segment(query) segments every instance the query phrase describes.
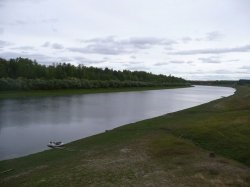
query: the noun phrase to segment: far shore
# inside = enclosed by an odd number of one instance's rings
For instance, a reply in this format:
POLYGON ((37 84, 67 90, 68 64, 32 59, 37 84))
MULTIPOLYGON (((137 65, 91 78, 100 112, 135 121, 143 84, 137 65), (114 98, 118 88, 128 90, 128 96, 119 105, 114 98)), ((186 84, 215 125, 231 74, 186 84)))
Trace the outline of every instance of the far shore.
POLYGON ((58 96, 76 95, 85 94, 103 93, 120 92, 139 91, 153 90, 168 89, 182 88, 191 87, 189 86, 168 86, 166 87, 138 87, 118 88, 105 88, 85 89, 68 89, 48 90, 36 90, 18 91, 14 91, 16 90, 10 91, 0 91, 0 100, 3 99, 19 99, 33 97, 39 97, 58 96))

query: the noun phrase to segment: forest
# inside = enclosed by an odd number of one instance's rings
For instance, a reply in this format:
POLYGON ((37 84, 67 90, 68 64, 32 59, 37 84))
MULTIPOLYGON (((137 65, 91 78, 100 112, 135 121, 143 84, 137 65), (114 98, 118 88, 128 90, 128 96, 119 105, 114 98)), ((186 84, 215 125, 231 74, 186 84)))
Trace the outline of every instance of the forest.
POLYGON ((194 81, 189 81, 189 83, 191 83, 193 85, 201 85, 216 86, 222 86, 235 87, 238 83, 239 85, 239 81, 237 80, 212 80, 206 81, 202 80, 204 81, 200 80, 192 80, 194 81))
POLYGON ((176 86, 186 86, 190 84, 187 81, 181 78, 175 77, 170 75, 168 76, 162 74, 158 75, 142 71, 131 71, 127 70, 119 71, 107 68, 88 67, 81 64, 77 66, 67 63, 56 63, 47 66, 40 64, 34 60, 19 57, 19 58, 7 60, 0 57, 0 90, 41 90, 64 89, 78 89, 101 88, 110 88, 133 87, 152 87, 159 86, 163 87, 176 86))

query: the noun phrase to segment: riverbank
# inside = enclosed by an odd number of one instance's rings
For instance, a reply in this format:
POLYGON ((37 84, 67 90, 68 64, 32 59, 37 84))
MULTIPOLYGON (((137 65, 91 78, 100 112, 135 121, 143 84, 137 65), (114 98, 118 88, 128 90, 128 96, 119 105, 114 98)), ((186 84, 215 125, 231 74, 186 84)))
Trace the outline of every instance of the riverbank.
POLYGON ((166 87, 141 87, 121 88, 105 88, 85 89, 67 89, 47 90, 40 90, 20 91, 0 91, 0 100, 3 99, 19 99, 33 97, 39 97, 58 96, 63 96, 70 95, 85 94, 102 93, 119 92, 138 91, 154 90, 167 89, 182 88, 187 87, 191 87, 189 86, 170 86, 166 87))
POLYGON ((64 149, 56 149, 42 152, 25 157, 0 162, 0 186, 6 186, 90 186, 145 186, 149 185, 154 186, 249 186, 250 182, 250 135, 250 87, 238 87, 235 95, 192 108, 127 125, 91 137, 76 141, 66 145, 64 149))

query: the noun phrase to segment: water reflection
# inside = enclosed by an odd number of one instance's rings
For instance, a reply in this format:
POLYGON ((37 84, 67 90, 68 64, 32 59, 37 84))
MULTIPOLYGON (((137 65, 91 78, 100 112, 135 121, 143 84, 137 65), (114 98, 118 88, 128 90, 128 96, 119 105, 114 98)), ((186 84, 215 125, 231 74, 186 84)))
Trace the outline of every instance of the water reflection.
POLYGON ((7 100, 0 101, 0 159, 4 159, 11 158, 32 153, 46 149, 46 144, 51 140, 68 142, 88 136, 125 124, 179 110, 194 106, 200 104, 225 96, 231 95, 235 90, 228 88, 200 86, 189 88, 135 92, 92 94, 80 95, 61 97, 49 97, 37 99, 7 100))

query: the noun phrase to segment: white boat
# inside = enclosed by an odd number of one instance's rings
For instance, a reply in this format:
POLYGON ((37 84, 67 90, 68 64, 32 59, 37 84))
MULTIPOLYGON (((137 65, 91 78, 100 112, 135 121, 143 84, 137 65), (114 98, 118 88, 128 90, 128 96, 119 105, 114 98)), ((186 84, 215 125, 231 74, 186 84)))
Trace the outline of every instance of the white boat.
POLYGON ((47 146, 53 148, 60 147, 64 145, 62 142, 53 142, 51 140, 47 146))

